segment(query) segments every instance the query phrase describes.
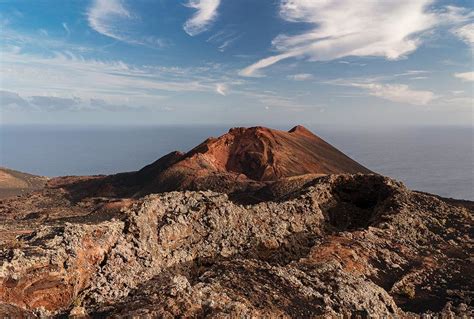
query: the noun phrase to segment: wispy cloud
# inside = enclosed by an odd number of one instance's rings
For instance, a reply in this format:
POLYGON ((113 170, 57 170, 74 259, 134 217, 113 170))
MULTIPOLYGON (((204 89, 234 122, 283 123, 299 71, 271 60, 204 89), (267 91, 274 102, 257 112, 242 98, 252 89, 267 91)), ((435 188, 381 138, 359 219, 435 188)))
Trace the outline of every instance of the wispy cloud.
POLYGON ((53 36, 45 36, 41 38, 41 41, 38 41, 38 35, 34 33, 32 34, 21 32, 5 26, 2 30, 2 37, 0 45, 0 50, 4 53, 17 53, 23 50, 28 50, 28 48, 34 48, 49 52, 59 51, 63 50, 79 52, 83 53, 88 52, 98 52, 100 48, 88 46, 63 40, 65 38, 56 38, 53 36))
POLYGON ((431 71, 423 70, 409 70, 404 72, 395 74, 391 77, 395 78, 400 77, 404 77, 408 79, 409 80, 424 80, 430 78, 427 76, 430 72, 431 74, 431 71))
POLYGON ((101 34, 119 41, 135 45, 141 45, 152 48, 162 48, 168 46, 169 42, 156 36, 138 34, 129 27, 129 23, 139 21, 138 16, 125 7, 124 3, 120 0, 94 0, 89 8, 87 12, 87 17, 89 25, 92 29, 101 34))
POLYGON ((194 36, 207 30, 209 26, 213 23, 217 16, 217 10, 220 4, 220 0, 188 0, 190 1, 185 5, 198 11, 188 20, 187 20, 183 26, 184 31, 190 35, 190 36, 194 36))
POLYGON ((226 96, 227 95, 228 87, 227 85, 222 83, 218 83, 217 85, 216 83, 216 92, 221 95, 224 96, 226 96))
POLYGON ((234 90, 234 93, 239 94, 261 105, 264 109, 269 110, 276 110, 274 109, 296 112, 302 111, 310 109, 318 109, 320 110, 324 108, 324 106, 314 103, 309 104, 305 103, 300 100, 300 96, 291 94, 283 94, 278 92, 266 90, 261 91, 254 88, 247 88, 242 90, 234 90))
POLYGON ((127 37, 124 35, 119 23, 121 19, 131 19, 132 17, 131 13, 125 8, 120 0, 94 0, 87 12, 88 25, 97 32, 108 37, 122 41, 127 41, 127 37))
POLYGON ((401 103, 417 105, 425 105, 432 101, 436 97, 434 93, 430 91, 421 90, 417 90, 411 89, 408 85, 402 84, 390 84, 368 83, 352 83, 351 85, 355 87, 361 88, 368 91, 369 95, 374 96, 391 101, 401 103))
POLYGON ((460 79, 464 81, 474 81, 474 72, 464 72, 460 73, 455 73, 454 75, 455 77, 460 79))
POLYGON ((292 57, 298 56, 299 54, 295 52, 287 52, 289 53, 280 54, 275 56, 271 56, 263 59, 239 71, 239 75, 249 77, 263 77, 263 76, 259 71, 259 70, 270 66, 282 60, 292 57))
POLYGON ((392 76, 396 77, 409 76, 421 75, 425 74, 430 73, 430 71, 424 70, 408 70, 406 71, 401 73, 397 73, 392 76))
POLYGON ((365 63, 357 63, 348 61, 340 60, 342 61, 338 61, 338 63, 343 64, 345 64, 353 66, 360 66, 362 67, 368 65, 365 63))
POLYGON ((472 96, 470 92, 466 92, 462 90, 452 90, 446 93, 448 93, 437 100, 437 104, 442 107, 448 107, 453 110, 457 109, 461 109, 474 111, 474 105, 472 96))
POLYGON ((454 7, 448 7, 442 12, 428 12, 428 7, 434 0, 362 1, 355 6, 352 0, 330 1, 292 0, 281 0, 280 16, 287 21, 307 23, 314 26, 309 31, 295 35, 289 35, 281 34, 272 41, 273 48, 280 53, 263 59, 241 70, 240 74, 244 76, 260 76, 259 71, 282 60, 294 57, 305 57, 312 61, 327 61, 349 56, 379 56, 392 60, 401 58, 417 49, 422 41, 423 32, 443 23, 459 23, 468 19, 470 14, 461 9, 454 7))
POLYGON ((453 29, 452 31, 456 36, 469 45, 474 47, 474 23, 470 23, 472 24, 467 24, 461 27, 453 29))
POLYGON ((39 29, 38 31, 41 35, 46 37, 49 36, 49 32, 48 34, 47 30, 43 29, 39 29))
POLYGON ((237 40, 242 36, 237 31, 233 30, 223 29, 225 30, 221 30, 209 37, 206 41, 207 42, 215 44, 220 52, 223 52, 229 47, 237 40))
POLYGON ((69 28, 66 22, 64 22, 63 21, 62 26, 65 31, 68 37, 70 34, 71 33, 69 28))
POLYGON ((439 101, 440 102, 440 106, 446 107, 447 106, 451 108, 449 109, 462 109, 467 110, 474 111, 474 106, 472 96, 467 96, 465 97, 453 97, 445 98, 439 101))
POLYGON ((39 96, 28 96, 24 97, 15 92, 0 90, 0 99, 3 110, 10 110, 24 112, 67 112, 90 111, 124 112, 151 110, 151 108, 149 107, 137 105, 111 104, 101 99, 83 99, 76 97, 39 96))
POLYGON ((314 79, 313 75, 312 74, 302 73, 300 74, 289 75, 287 78, 295 81, 305 81, 309 80, 314 79))
POLYGON ((120 61, 106 61, 86 59, 71 52, 57 52, 55 56, 48 57, 8 52, 2 55, 2 62, 9 67, 2 70, 2 76, 5 80, 2 84, 2 89, 16 92, 21 87, 21 94, 25 96, 56 96, 62 98, 70 98, 72 94, 82 100, 93 99, 102 99, 111 104, 121 105, 125 103, 149 106, 155 105, 157 100, 165 98, 174 92, 202 92, 227 94, 227 83, 235 83, 211 65, 191 68, 153 66, 149 65, 133 66, 120 61))

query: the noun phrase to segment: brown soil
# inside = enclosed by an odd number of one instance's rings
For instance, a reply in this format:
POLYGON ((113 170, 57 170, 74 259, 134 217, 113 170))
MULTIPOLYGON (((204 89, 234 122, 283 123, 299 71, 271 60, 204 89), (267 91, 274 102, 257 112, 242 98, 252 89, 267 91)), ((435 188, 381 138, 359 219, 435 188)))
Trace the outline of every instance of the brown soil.
POLYGON ((0 168, 0 199, 19 195, 24 194, 30 191, 35 190, 41 189, 46 183, 48 179, 45 177, 37 176, 1 167, 0 168))

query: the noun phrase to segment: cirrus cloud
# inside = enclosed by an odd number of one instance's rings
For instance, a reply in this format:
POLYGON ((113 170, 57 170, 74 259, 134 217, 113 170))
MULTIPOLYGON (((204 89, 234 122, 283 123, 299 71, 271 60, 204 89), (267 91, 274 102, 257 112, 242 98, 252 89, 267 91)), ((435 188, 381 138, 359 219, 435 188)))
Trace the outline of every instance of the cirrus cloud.
MULTIPOLYGON (((134 45, 142 45, 151 48, 162 48, 168 46, 168 41, 158 37, 150 35, 142 35, 125 25, 132 20, 138 21, 138 17, 125 7, 124 3, 120 0, 94 0, 89 8, 87 12, 87 19, 90 27, 97 32, 103 35, 119 41, 134 45)), ((63 26, 69 34, 69 28, 64 23, 63 26)))
POLYGON ((45 95, 39 96, 30 96, 24 97, 15 92, 10 91, 0 90, 0 110, 8 110, 24 112, 67 112, 88 111, 111 112, 128 112, 158 110, 158 111, 169 110, 164 108, 156 107, 153 108, 139 105, 111 104, 101 99, 82 99, 76 96, 70 97, 62 97, 45 95))
POLYGON ((287 76, 287 78, 296 81, 305 81, 314 79, 313 75, 311 74, 305 73, 301 73, 299 74, 295 74, 287 76))
POLYGON ((394 102, 417 105, 425 105, 432 101, 436 97, 434 93, 430 91, 420 90, 416 90, 412 89, 408 86, 403 84, 390 84, 368 83, 352 83, 352 86, 357 87, 364 89, 368 91, 369 95, 377 97, 394 102))
POLYGON ((126 9, 120 0, 94 0, 87 12, 87 18, 90 27, 99 33, 114 39, 127 42, 127 36, 120 30, 123 29, 117 26, 121 19, 128 19, 132 18, 132 14, 126 9))
POLYGON ((416 50, 422 42, 422 33, 442 23, 457 23, 464 22, 471 18, 471 14, 465 12, 462 8, 448 7, 443 11, 429 11, 429 7, 434 0, 362 1, 355 4, 350 0, 331 1, 295 0, 281 0, 280 15, 285 21, 304 23, 311 25, 310 29, 302 33, 294 35, 280 34, 272 42, 272 46, 279 54, 262 59, 240 71, 240 75, 253 77, 262 75, 258 71, 282 60, 294 57, 304 57, 312 61, 328 61, 349 56, 377 56, 392 60, 398 59, 416 50))
POLYGON ((472 46, 474 46, 474 23, 470 23, 472 24, 467 24, 461 27, 454 29, 453 32, 455 35, 466 43, 472 46))
POLYGON ((198 11, 188 20, 187 20, 183 26, 184 31, 190 35, 190 36, 194 36, 207 30, 210 24, 214 21, 217 16, 217 10, 220 4, 220 0, 191 0, 185 5, 198 11))

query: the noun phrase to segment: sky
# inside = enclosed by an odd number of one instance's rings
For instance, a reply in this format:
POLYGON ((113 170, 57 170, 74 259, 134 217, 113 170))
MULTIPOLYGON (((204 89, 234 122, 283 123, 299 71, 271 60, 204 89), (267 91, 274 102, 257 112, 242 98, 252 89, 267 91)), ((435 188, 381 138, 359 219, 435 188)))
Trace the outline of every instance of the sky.
POLYGON ((0 0, 0 124, 97 125, 223 125, 246 124, 269 125, 320 124, 335 126, 473 125, 474 95, 474 1, 394 0, 144 0, 8 1, 0 0))

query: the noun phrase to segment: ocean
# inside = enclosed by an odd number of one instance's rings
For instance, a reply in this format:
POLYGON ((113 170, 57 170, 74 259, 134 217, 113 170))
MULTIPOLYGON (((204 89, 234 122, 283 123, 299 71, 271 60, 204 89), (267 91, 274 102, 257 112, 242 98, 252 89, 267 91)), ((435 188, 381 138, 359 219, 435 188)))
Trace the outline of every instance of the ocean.
MULTIPOLYGON (((0 126, 0 166, 35 174, 48 176, 105 174, 136 170, 175 150, 186 151, 197 145, 209 136, 218 136, 226 132, 228 128, 213 126, 137 127, 21 126, 0 126)), ((355 160, 374 171, 401 181, 410 188, 453 198, 474 200, 474 133, 472 127, 417 127, 395 128, 350 128, 336 129, 324 126, 307 126, 316 134, 355 160)), ((292 127, 274 127, 287 130, 292 127)))

